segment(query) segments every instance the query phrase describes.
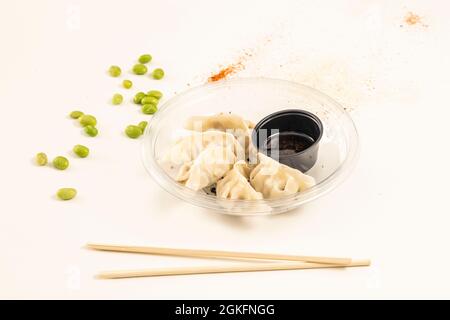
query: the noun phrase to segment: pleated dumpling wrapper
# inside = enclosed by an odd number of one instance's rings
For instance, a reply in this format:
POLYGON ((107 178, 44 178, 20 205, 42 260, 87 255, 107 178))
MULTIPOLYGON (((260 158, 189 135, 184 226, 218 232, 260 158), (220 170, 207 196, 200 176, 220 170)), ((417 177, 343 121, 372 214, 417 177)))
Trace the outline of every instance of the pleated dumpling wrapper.
POLYGON ((254 128, 254 124, 250 121, 244 119, 238 115, 229 113, 219 113, 219 114, 208 116, 193 116, 188 119, 185 124, 185 128, 189 130, 200 131, 217 130, 221 131, 232 130, 246 130, 254 128))
POLYGON ((229 171, 225 176, 225 177, 217 182, 216 191, 217 197, 225 199, 238 200, 236 199, 245 200, 258 200, 263 198, 262 194, 254 189, 249 182, 250 174, 252 167, 247 164, 246 162, 241 160, 235 163, 232 170, 229 171))
POLYGON ((291 195, 304 191, 315 185, 315 178, 305 174, 298 170, 282 164, 271 158, 261 153, 258 153, 258 165, 250 172, 250 183, 256 191, 262 193, 263 197, 266 199, 276 198, 284 196, 291 195))
POLYGON ((177 181, 183 184, 193 190, 199 190, 217 182, 221 178, 230 170, 238 159, 245 157, 245 153, 241 146, 231 134, 219 131, 210 131, 206 132, 195 132, 178 140, 169 150, 164 157, 162 161, 167 172, 177 181))
POLYGON ((203 132, 211 130, 231 133, 245 149, 247 158, 248 158, 251 153, 256 159, 256 152, 251 152, 255 150, 251 143, 251 131, 255 125, 251 121, 243 119, 241 116, 229 113, 220 113, 215 115, 205 116, 193 116, 188 119, 185 124, 185 129, 199 132, 203 132))
POLYGON ((231 147, 211 145, 205 148, 194 161, 187 162, 182 165, 176 178, 176 180, 192 190, 200 190, 215 183, 227 173, 233 166, 237 159, 231 147))

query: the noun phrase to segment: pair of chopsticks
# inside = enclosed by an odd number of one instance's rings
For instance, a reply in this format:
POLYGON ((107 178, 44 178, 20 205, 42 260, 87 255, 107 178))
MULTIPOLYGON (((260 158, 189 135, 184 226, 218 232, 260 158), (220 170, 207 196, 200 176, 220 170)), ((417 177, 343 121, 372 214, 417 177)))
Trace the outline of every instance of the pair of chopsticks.
POLYGON ((102 272, 97 275, 98 278, 107 279, 127 278, 136 277, 146 277, 180 275, 206 274, 217 273, 245 272, 289 270, 328 268, 361 267, 370 265, 370 260, 353 260, 349 258, 321 257, 258 253, 206 250, 179 249, 154 247, 134 246, 112 245, 88 243, 87 248, 95 250, 117 252, 135 253, 204 258, 243 259, 248 260, 262 260, 258 263, 245 261, 247 262, 241 264, 229 266, 189 267, 167 268, 158 268, 138 270, 130 270, 108 271, 102 272), (271 261, 269 262, 260 262, 262 261, 271 261))

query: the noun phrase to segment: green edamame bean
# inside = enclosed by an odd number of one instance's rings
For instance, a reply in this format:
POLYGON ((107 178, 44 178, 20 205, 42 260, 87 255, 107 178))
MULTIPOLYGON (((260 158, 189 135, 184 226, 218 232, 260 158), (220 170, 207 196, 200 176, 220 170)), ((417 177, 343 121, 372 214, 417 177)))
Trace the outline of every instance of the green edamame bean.
POLYGON ((122 84, 125 89, 129 89, 131 88, 133 83, 131 82, 133 81, 129 80, 125 79, 127 80, 123 80, 122 84))
POLYGON ((152 90, 148 92, 147 91, 147 96, 153 97, 159 100, 160 99, 161 99, 163 95, 161 91, 156 90, 152 90))
POLYGON ((89 148, 85 147, 87 146, 79 145, 75 145, 73 148, 73 152, 80 157, 83 158, 87 157, 89 154, 89 148))
POLYGON ((84 132, 89 136, 94 137, 98 135, 98 130, 95 126, 89 125, 84 128, 84 132))
POLYGON ((156 105, 152 104, 146 104, 142 105, 141 111, 145 114, 153 114, 158 110, 156 105))
POLYGON ((56 169, 60 170, 64 170, 68 168, 69 167, 69 163, 68 159, 62 156, 57 156, 57 157, 53 159, 53 165, 56 169))
POLYGON ((144 54, 140 56, 138 60, 141 64, 144 64, 150 62, 152 60, 152 56, 149 54, 144 54))
POLYGON ((142 133, 142 131, 140 127, 135 125, 130 125, 126 127, 125 132, 128 137, 134 139, 138 138, 142 133))
POLYGON ((158 68, 154 70, 153 70, 152 74, 153 78, 159 80, 163 78, 164 77, 164 73, 163 69, 159 68, 158 68))
POLYGON ((42 166, 46 165, 48 163, 48 159, 46 154, 41 152, 36 154, 35 160, 37 164, 37 165, 42 166))
POLYGON ((121 71, 120 67, 116 66, 117 65, 113 65, 111 66, 110 66, 109 70, 109 74, 113 77, 117 77, 121 75, 121 71))
POLYGON ((142 132, 144 132, 146 127, 148 123, 147 121, 142 121, 137 125, 141 128, 142 132))
POLYGON ((79 118, 80 124, 84 127, 89 125, 94 126, 97 124, 97 121, 95 117, 91 115, 85 115, 87 114, 83 115, 79 118))
POLYGON ((123 96, 120 94, 117 93, 113 95, 112 100, 112 104, 115 105, 120 105, 123 101, 123 96))
POLYGON ((157 98, 149 96, 145 96, 145 97, 141 99, 141 103, 142 105, 147 104, 153 104, 157 105, 159 102, 159 100, 157 98))
POLYGON ((62 188, 58 190, 56 194, 59 199, 64 200, 70 200, 74 198, 75 197, 77 193, 76 189, 72 188, 62 188))
POLYGON ((134 65, 132 70, 135 74, 139 75, 143 75, 147 73, 147 67, 145 65, 141 64, 138 64, 134 65))
POLYGON ((133 101, 135 102, 133 103, 140 104, 142 99, 146 96, 144 92, 138 92, 134 97, 133 101))
POLYGON ((70 113, 70 117, 74 119, 77 119, 81 117, 84 113, 80 111, 73 111, 70 113))

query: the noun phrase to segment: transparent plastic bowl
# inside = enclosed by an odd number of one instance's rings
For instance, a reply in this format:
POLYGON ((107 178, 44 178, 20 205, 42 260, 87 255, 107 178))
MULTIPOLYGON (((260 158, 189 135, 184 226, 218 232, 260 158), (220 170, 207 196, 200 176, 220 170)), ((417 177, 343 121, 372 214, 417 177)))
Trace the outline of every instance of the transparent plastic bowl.
POLYGON ((226 214, 243 215, 274 214, 289 211, 330 191, 346 178, 354 166, 358 152, 358 136, 353 121, 345 110, 335 101, 326 95, 312 88, 292 82, 282 80, 263 78, 241 78, 203 85, 186 91, 165 102, 149 122, 143 137, 142 156, 144 166, 152 178, 164 189, 176 197, 197 206, 226 214), (317 162, 307 173, 315 178, 317 184, 313 187, 297 194, 276 199, 254 200, 231 200, 219 199, 202 191, 194 191, 174 181, 160 165, 160 161, 166 152, 180 136, 186 119, 192 116, 216 114, 222 112, 232 112, 256 123, 267 115, 285 109, 300 109, 309 111, 317 115, 323 123, 324 131, 320 142, 317 162))

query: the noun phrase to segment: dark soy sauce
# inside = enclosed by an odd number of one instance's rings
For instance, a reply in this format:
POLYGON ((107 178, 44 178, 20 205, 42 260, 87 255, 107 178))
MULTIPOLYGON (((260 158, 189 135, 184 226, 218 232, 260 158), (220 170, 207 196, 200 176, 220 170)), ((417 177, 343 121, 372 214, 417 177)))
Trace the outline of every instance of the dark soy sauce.
POLYGON ((282 156, 286 156, 298 153, 310 147, 314 143, 314 139, 308 135, 302 133, 294 132, 282 132, 271 136, 266 140, 265 147, 268 155, 272 154, 272 150, 276 151, 278 148, 278 154, 282 156))

